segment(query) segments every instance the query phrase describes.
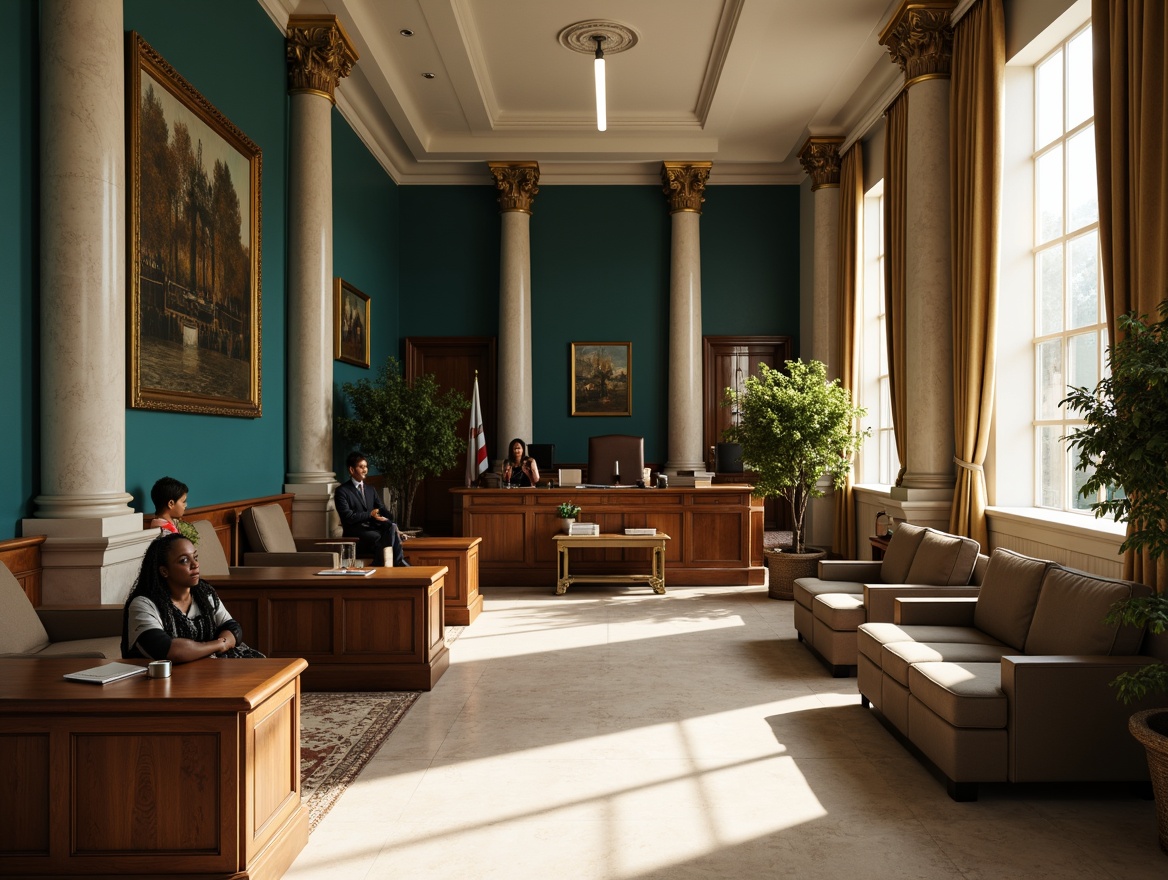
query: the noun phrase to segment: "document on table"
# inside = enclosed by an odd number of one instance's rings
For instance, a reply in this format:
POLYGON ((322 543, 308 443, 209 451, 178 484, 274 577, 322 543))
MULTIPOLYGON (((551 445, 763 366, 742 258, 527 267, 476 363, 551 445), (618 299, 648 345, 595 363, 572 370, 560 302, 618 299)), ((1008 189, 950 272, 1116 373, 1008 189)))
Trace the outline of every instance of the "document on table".
POLYGON ((364 568, 360 569, 332 569, 319 571, 315 574, 322 576, 356 576, 365 577, 372 576, 375 570, 372 568, 364 568))
POLYGON ((112 663, 66 674, 62 677, 69 680, 103 685, 112 682, 138 675, 144 675, 147 671, 146 667, 122 663, 112 663))

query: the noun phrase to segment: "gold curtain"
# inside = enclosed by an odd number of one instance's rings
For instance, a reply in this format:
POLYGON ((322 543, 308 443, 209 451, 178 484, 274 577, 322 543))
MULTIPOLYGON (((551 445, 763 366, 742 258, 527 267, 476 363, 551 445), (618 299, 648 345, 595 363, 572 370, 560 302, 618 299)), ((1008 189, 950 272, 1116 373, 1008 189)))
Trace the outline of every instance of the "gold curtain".
POLYGON ((968 536, 987 548, 985 460, 992 421, 995 378, 998 277, 1004 59, 1004 14, 1001 0, 982 0, 971 7, 954 28, 951 85, 951 169, 954 420, 957 473, 949 526, 951 533, 968 536))
POLYGON ((898 487, 903 479, 906 463, 906 350, 905 327, 906 279, 906 212, 908 91, 906 88, 886 111, 884 206, 886 328, 892 423, 898 457, 901 465, 895 483, 898 487))
MULTIPOLYGON (((841 194, 838 239, 839 350, 839 374, 841 386, 851 392, 854 400, 858 383, 856 368, 857 291, 862 268, 863 176, 862 146, 858 140, 841 158, 840 187, 841 194)), ((844 486, 835 492, 833 552, 844 559, 856 559, 856 525, 852 486, 853 480, 850 472, 844 486)))
MULTIPOLYGON (((1164 0, 1092 0, 1095 127, 1102 268, 1109 338, 1117 340, 1117 317, 1133 310, 1157 320, 1159 303, 1168 296, 1168 196, 1168 94, 1164 85, 1168 77, 1168 14, 1164 0)), ((1124 576, 1162 590, 1168 588, 1168 559, 1161 559, 1158 564, 1143 554, 1127 553, 1124 560, 1124 576)))

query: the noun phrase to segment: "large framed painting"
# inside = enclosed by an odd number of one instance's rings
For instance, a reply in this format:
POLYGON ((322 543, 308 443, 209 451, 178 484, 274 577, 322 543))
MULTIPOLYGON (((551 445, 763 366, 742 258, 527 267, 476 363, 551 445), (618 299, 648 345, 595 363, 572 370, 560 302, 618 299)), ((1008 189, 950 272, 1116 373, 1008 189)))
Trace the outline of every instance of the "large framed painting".
POLYGON ((572 342, 571 347, 571 416, 631 416, 631 342, 572 342))
POLYGON ((367 368, 370 364, 370 297, 339 277, 335 281, 334 338, 334 354, 336 360, 367 368))
POLYGON ((128 210, 129 342, 129 395, 131 408, 250 417, 261 416, 261 281, 260 277, 261 149, 195 89, 135 32, 127 37, 128 210))

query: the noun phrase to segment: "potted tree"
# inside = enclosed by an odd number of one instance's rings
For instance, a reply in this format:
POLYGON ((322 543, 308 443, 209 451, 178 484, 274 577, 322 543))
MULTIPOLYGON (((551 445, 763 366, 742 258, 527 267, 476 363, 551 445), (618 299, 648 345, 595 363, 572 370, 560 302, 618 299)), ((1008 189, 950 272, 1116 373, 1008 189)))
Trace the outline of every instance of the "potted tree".
MULTIPOLYGON (((1160 304, 1158 323, 1133 313, 1117 319, 1124 336, 1108 349, 1109 374, 1092 389, 1073 388, 1063 403, 1087 422, 1066 436, 1070 448, 1078 452, 1078 468, 1089 476, 1079 491, 1083 497, 1100 498, 1090 505, 1098 518, 1107 515, 1128 524, 1128 534, 1120 549, 1143 551, 1156 564, 1168 551, 1168 387, 1168 300, 1160 304)), ((1160 845, 1168 853, 1168 707, 1141 711, 1132 717, 1128 726, 1147 751, 1157 811, 1160 845)), ((1157 638, 1168 628, 1168 595, 1162 578, 1154 595, 1118 602, 1107 618, 1109 622, 1146 627, 1157 638)), ((1161 661, 1119 676, 1114 683, 1119 698, 1126 703, 1168 691, 1168 665, 1161 661)), ((1161 658, 1168 651, 1161 639, 1161 658)))
POLYGON ((747 377, 741 396, 732 387, 725 390, 727 402, 738 407, 738 424, 726 430, 728 440, 741 444, 743 463, 757 476, 753 494, 760 497, 779 496, 787 500, 792 513, 793 543, 791 550, 767 551, 770 574, 769 595, 773 598, 792 599, 794 579, 815 574, 819 560, 827 551, 805 548, 805 515, 809 498, 823 496, 820 480, 828 475, 836 488, 843 487, 854 454, 871 431, 857 429, 856 423, 867 411, 852 405, 850 393, 835 380, 828 382, 825 366, 820 361, 789 360, 781 371, 760 363, 758 376, 747 377))
POLYGON ((364 379, 341 386, 352 415, 336 417, 338 433, 368 456, 370 462, 385 478, 396 520, 403 529, 412 528, 413 504, 418 486, 425 477, 439 475, 454 466, 465 451, 465 438, 459 436, 456 426, 471 403, 455 390, 441 392, 434 376, 428 373, 407 384, 395 358, 391 357, 374 380, 364 379))

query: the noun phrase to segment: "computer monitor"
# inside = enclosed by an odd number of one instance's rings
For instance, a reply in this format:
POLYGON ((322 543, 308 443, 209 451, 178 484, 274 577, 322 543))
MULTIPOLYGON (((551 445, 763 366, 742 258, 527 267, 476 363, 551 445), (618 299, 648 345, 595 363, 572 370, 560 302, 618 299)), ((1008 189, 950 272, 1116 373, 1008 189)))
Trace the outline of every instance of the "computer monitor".
POLYGON ((535 459, 536 463, 541 474, 553 475, 555 467, 555 444, 545 444, 529 443, 527 449, 530 456, 535 459))
POLYGON ((644 464, 644 438, 639 436, 611 434, 589 437, 588 483, 595 485, 634 485, 642 479, 644 464))

